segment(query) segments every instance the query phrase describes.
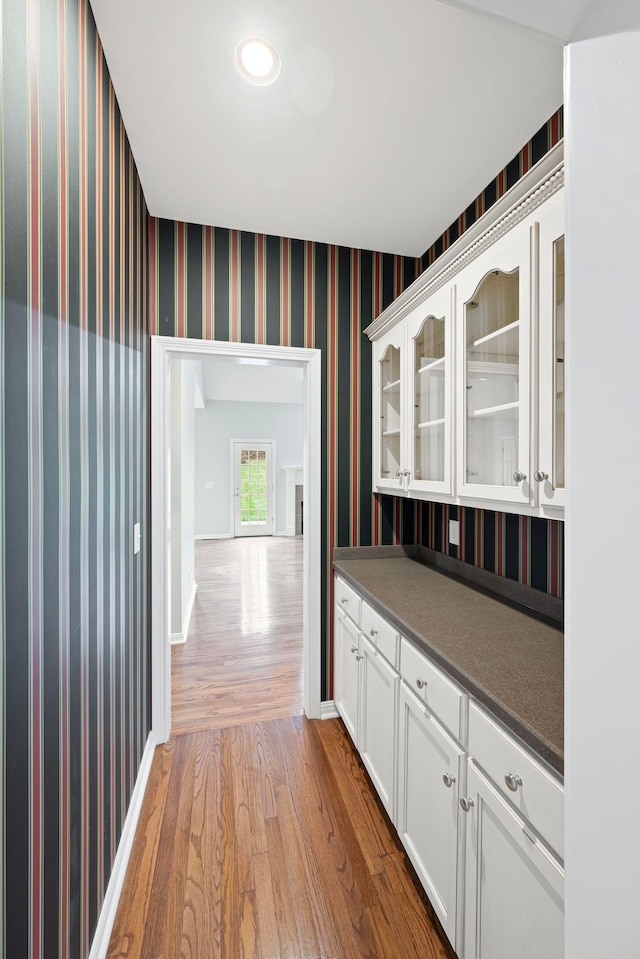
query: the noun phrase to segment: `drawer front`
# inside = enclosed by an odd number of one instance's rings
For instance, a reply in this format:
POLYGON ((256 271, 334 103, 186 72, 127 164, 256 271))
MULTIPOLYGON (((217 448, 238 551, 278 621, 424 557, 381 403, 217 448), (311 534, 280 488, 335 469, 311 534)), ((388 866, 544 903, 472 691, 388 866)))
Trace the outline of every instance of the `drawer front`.
POLYGON ((462 727, 463 708, 465 695, 457 686, 448 679, 434 663, 403 637, 401 643, 401 676, 411 690, 458 740, 463 741, 464 731, 462 727))
POLYGON ((347 583, 338 576, 335 577, 335 601, 340 607, 358 627, 360 626, 361 606, 361 598, 347 583))
POLYGON ((469 711, 469 754, 497 786, 500 793, 514 805, 523 818, 529 822, 551 848, 563 859, 564 855, 564 825, 563 808, 564 792, 562 784, 480 707, 472 701, 469 711))
POLYGON ((363 600, 361 611, 361 628, 366 637, 371 641, 388 661, 396 668, 398 667, 399 647, 399 634, 393 627, 363 600))

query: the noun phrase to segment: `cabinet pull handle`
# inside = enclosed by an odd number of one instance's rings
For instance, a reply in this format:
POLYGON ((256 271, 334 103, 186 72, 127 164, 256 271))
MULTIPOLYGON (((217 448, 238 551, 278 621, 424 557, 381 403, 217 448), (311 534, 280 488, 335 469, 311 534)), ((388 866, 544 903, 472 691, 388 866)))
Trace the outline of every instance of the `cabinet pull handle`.
POLYGON ((406 476, 410 476, 411 475, 410 470, 406 469, 402 471, 402 475, 406 476))
POLYGON ((417 677, 416 684, 417 688, 421 690, 425 687, 427 687, 428 683, 426 679, 418 678, 417 677))
POLYGON ((397 469, 396 472, 396 477, 399 478, 405 474, 402 473, 404 472, 399 469, 397 469))
POLYGON ((347 597, 342 597, 340 601, 342 605, 346 605, 348 602, 349 601, 347 597))
POLYGON ((548 480, 549 476, 548 473, 544 472, 540 470, 536 470, 534 473, 534 480, 539 483, 548 480))
POLYGON ((442 778, 444 783, 447 788, 449 788, 456 782, 456 778, 453 774, 445 773, 442 778))
POLYGON ((357 652, 358 648, 357 646, 351 646, 351 653, 353 653, 357 652))
POLYGON ((356 654, 356 660, 359 661, 363 659, 363 655, 362 654, 358 654, 357 656, 356 654))
POLYGON ((460 797, 460 804, 463 810, 468 813, 474 805, 474 801, 471 797, 460 797))
POLYGON ((508 773, 505 776, 505 782, 510 791, 515 792, 517 791, 519 787, 523 785, 523 782, 521 778, 518 774, 508 773))
POLYGON ((513 471, 513 479, 515 483, 523 482, 527 478, 525 474, 518 470, 513 471))
POLYGON ((371 637, 373 637, 378 634, 378 630, 372 627, 370 629, 370 633, 371 637))

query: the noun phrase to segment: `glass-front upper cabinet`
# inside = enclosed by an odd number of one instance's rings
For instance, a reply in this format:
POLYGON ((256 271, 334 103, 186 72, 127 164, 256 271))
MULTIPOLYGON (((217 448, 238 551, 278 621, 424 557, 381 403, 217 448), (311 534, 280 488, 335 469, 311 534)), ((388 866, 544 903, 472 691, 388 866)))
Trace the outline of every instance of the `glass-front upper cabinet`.
POLYGON ((539 439, 537 460, 532 464, 534 485, 540 506, 564 507, 565 503, 565 271, 564 205, 562 194, 558 194, 545 204, 540 220, 539 255, 540 272, 539 365, 539 439))
POLYGON ((497 241, 483 253, 461 274, 457 293, 458 365, 458 382, 461 387, 458 396, 458 493, 467 497, 529 504, 531 491, 529 471, 530 357, 530 314, 531 248, 534 226, 519 229, 497 241))
POLYGON ((396 493, 401 493, 405 490, 408 471, 404 432, 405 401, 404 396, 404 328, 401 324, 374 343, 374 380, 373 389, 376 402, 374 408, 374 437, 373 464, 374 482, 377 487, 386 488, 396 493))
POLYGON ((451 426, 452 304, 453 289, 448 286, 438 291, 416 309, 407 319, 408 352, 409 420, 408 440, 409 446, 409 490, 449 494, 451 490, 451 426))

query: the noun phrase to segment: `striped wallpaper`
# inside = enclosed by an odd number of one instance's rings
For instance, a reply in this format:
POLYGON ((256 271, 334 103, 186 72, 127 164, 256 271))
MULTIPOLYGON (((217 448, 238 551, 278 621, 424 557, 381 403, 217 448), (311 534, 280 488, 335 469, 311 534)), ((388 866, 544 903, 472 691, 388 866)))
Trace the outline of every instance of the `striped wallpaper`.
MULTIPOLYGON (((151 333, 240 342, 320 348, 323 357, 322 432, 323 569, 323 696, 331 698, 331 642, 332 581, 330 563, 332 547, 395 543, 420 543, 442 550, 442 524, 455 509, 371 494, 371 347, 362 331, 400 292, 562 137, 562 110, 553 116, 512 161, 419 260, 335 246, 149 218, 149 300, 151 333)), ((556 595, 562 595, 562 523, 465 508, 460 558, 556 595)))
POLYGON ((88 954, 149 728, 149 678, 147 628, 147 555, 132 553, 132 526, 139 521, 147 528, 147 210, 87 0, 2 0, 1 279, 3 292, 0 342, 2 427, 3 583, 2 598, 4 829, 4 891, 0 953, 8 957, 80 959, 88 954))

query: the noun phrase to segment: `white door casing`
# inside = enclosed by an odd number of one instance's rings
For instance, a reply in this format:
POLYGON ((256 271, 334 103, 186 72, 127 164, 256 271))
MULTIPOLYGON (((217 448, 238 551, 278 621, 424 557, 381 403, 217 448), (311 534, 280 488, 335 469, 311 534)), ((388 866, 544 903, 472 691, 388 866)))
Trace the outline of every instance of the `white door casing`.
POLYGON ((303 645, 304 709, 308 718, 320 718, 321 710, 321 377, 321 350, 212 341, 172 337, 151 336, 151 523, 150 536, 152 565, 151 586, 151 632, 152 731, 156 744, 167 742, 171 731, 171 680, 169 603, 170 539, 168 486, 170 437, 169 399, 171 359, 195 359, 206 356, 227 357, 230 362, 238 361, 303 368, 304 374, 304 431, 303 454, 304 509, 303 574, 303 645))

